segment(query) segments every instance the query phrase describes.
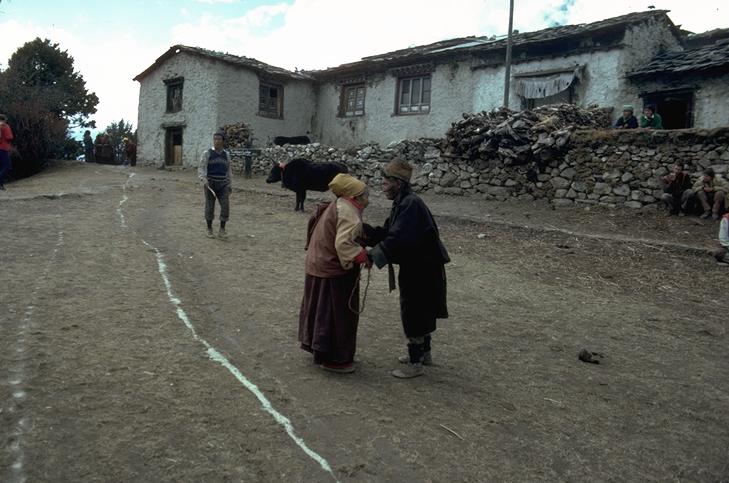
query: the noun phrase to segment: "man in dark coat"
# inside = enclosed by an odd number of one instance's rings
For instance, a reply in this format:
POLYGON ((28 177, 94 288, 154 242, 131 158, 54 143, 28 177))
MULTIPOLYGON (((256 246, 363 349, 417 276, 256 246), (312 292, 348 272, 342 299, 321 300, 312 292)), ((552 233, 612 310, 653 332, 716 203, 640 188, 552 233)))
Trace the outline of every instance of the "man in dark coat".
POLYGON ((431 333, 436 330, 436 319, 448 317, 446 298, 446 279, 444 265, 450 261, 448 254, 440 239, 438 229, 431 213, 423 201, 413 193, 409 183, 412 175, 412 167, 405 161, 393 160, 383 169, 383 192, 387 198, 393 201, 391 212, 383 227, 364 226, 364 234, 368 245, 373 247, 368 256, 379 269, 388 264, 390 289, 395 289, 395 278, 393 264, 399 264, 398 282, 400 289, 401 318, 405 334, 408 339, 408 355, 399 359, 406 364, 402 369, 393 370, 392 375, 399 378, 411 378, 423 375, 423 366, 432 364, 431 351, 431 333))

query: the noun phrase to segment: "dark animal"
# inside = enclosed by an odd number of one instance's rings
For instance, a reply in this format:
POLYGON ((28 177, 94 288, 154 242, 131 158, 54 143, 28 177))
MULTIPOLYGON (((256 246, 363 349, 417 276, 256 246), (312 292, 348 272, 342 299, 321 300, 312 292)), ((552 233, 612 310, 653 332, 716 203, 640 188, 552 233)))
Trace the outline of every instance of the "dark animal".
POLYGON ((303 145, 312 143, 311 142, 308 136, 295 136, 291 137, 279 136, 275 136, 273 142, 276 146, 282 146, 286 144, 295 145, 303 145))
POLYGON ((340 163, 326 162, 328 163, 313 163, 308 160, 301 158, 296 158, 286 163, 274 164, 266 181, 267 183, 282 182, 282 186, 296 193, 296 200, 295 211, 304 211, 304 203, 307 190, 322 191, 326 191, 329 189, 328 185, 335 176, 340 173, 348 173, 348 168, 340 163))

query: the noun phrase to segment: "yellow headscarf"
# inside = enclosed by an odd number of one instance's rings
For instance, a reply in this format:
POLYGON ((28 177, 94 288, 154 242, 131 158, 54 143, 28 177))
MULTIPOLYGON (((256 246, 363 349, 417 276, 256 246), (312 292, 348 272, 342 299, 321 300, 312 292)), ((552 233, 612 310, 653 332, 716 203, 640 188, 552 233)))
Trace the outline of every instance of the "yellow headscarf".
POLYGON ((338 197, 355 197, 360 195, 365 192, 366 187, 365 183, 348 174, 339 173, 335 176, 328 186, 333 193, 338 197))

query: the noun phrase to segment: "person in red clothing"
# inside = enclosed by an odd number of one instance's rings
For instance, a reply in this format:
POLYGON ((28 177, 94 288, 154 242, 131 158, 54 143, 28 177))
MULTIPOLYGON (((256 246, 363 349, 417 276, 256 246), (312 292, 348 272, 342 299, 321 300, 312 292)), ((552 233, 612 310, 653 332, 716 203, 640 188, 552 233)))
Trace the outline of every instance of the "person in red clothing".
POLYGON ((10 142, 14 137, 11 129, 7 122, 7 118, 4 114, 0 114, 0 190, 5 190, 4 184, 5 178, 10 170, 11 166, 10 152, 11 148, 10 142))

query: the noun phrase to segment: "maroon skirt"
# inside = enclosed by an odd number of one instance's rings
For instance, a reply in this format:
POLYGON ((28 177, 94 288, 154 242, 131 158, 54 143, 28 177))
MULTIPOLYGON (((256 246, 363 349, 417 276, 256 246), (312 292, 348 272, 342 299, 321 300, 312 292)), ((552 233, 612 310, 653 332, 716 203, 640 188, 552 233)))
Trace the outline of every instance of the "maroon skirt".
POLYGON ((333 278, 322 278, 307 274, 305 280, 304 292, 299 319, 299 340, 303 349, 314 354, 314 362, 318 364, 329 362, 338 363, 353 363, 356 346, 356 338, 359 316, 357 312, 359 308, 359 269, 356 269, 341 277, 333 278))

